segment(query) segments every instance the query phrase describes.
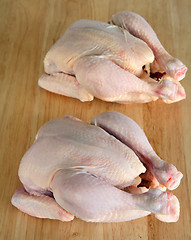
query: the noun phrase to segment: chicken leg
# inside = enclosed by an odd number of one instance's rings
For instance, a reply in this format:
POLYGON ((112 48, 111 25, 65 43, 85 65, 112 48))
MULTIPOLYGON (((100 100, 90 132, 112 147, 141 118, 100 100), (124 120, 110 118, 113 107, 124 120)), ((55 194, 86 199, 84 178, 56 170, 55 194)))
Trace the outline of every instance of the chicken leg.
POLYGON ((148 45, 152 50, 155 56, 155 59, 159 64, 163 70, 173 78, 178 80, 182 80, 185 76, 187 69, 185 65, 178 59, 171 56, 164 48, 158 39, 156 34, 146 20, 139 15, 135 13, 127 11, 122 11, 124 12, 119 12, 113 15, 112 18, 111 23, 112 23, 121 27, 127 30, 133 35, 141 39, 148 44, 148 45))
POLYGON ((146 193, 140 194, 130 194, 119 189, 108 183, 102 179, 99 179, 89 174, 73 170, 62 170, 57 173, 52 183, 52 188, 54 196, 59 205, 66 209, 74 215, 86 221, 97 222, 117 222, 126 221, 145 216, 151 213, 157 214, 161 221, 177 221, 179 213, 179 203, 175 196, 169 193, 163 192, 157 189, 153 189, 146 193))
POLYGON ((178 88, 176 84, 168 80, 166 80, 160 83, 152 80, 150 81, 144 81, 140 79, 128 71, 123 69, 111 61, 100 57, 94 56, 84 57, 77 61, 74 67, 78 81, 89 93, 98 98, 108 101, 113 102, 113 101, 122 103, 126 103, 131 102, 133 98, 135 102, 147 102, 158 99, 159 97, 164 99, 173 100, 177 99, 178 88))
POLYGON ((175 166, 162 160, 154 151, 149 142, 142 129, 131 119, 124 115, 120 113, 114 112, 105 112, 93 118, 92 123, 102 128, 106 131, 114 136, 122 142, 131 148, 139 156, 142 161, 151 172, 155 176, 159 183, 165 186, 169 189, 172 190, 178 187, 180 183, 181 178, 183 177, 182 173, 177 170, 175 166))

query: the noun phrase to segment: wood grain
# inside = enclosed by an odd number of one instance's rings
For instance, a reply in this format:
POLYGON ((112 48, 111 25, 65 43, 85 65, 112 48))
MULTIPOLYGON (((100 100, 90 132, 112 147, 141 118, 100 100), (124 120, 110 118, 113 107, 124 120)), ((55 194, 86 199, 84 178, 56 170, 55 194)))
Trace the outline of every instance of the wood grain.
POLYGON ((0 113, 1 118, 0 133, 0 239, 36 239, 63 239, 76 240, 97 239, 101 240, 120 239, 124 240, 129 239, 159 240, 164 239, 191 239, 191 183, 191 146, 191 133, 190 129, 191 115, 191 90, 190 71, 182 82, 187 94, 187 99, 183 101, 169 105, 163 103, 159 101, 146 104, 140 104, 122 105, 114 103, 107 103, 97 99, 89 103, 82 103, 77 100, 47 92, 37 86, 37 81, 43 70, 43 59, 50 46, 64 33, 68 26, 76 20, 84 18, 106 21, 117 11, 128 10, 139 13, 152 25, 166 49, 173 55, 179 58, 190 68, 191 58, 191 50, 190 46, 191 38, 191 19, 190 14, 191 0, 160 0, 156 1, 148 0, 116 0, 35 0, 31 1, 23 0, 0 0, 0 113), (44 220, 31 217, 19 211, 11 205, 10 200, 16 188, 21 186, 17 173, 20 160, 33 141, 37 131, 42 124, 53 118, 70 114, 89 122, 93 116, 107 110, 119 111, 131 117, 143 127, 151 143, 158 154, 167 161, 171 162, 184 173, 184 177, 180 187, 173 192, 179 198, 181 206, 181 214, 178 222, 169 224, 158 221, 154 216, 150 216, 129 222, 119 223, 87 223, 78 219, 68 223, 51 220, 44 220))

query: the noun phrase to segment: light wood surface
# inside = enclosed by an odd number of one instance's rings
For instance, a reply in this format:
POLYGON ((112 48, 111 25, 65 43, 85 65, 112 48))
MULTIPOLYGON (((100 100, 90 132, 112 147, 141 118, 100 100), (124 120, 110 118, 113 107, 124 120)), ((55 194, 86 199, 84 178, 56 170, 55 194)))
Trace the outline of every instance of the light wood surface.
POLYGON ((182 82, 187 94, 187 100, 168 105, 159 101, 146 104, 140 104, 122 105, 114 103, 107 103, 96 99, 92 102, 83 103, 74 99, 50 93, 38 87, 37 81, 43 70, 43 58, 50 47, 65 31, 70 24, 79 19, 85 18, 104 21, 108 21, 113 13, 123 10, 129 10, 141 14, 153 27, 166 49, 173 55, 181 59, 190 69, 191 57, 191 50, 190 46, 191 40, 191 19, 190 15, 191 7, 191 0, 169 0, 128 0, 54 0, 0 0, 0 109, 1 122, 0 129, 0 239, 31 239, 46 239, 105 240, 116 239, 129 240, 146 239, 150 240, 173 239, 191 239, 191 206, 190 202, 191 196, 191 133, 190 129, 191 117, 191 87, 190 70, 182 82), (139 123, 144 130, 156 152, 164 159, 174 164, 184 175, 180 187, 173 192, 180 200, 181 209, 180 220, 176 223, 163 223, 157 220, 154 216, 150 216, 129 222, 117 223, 87 223, 78 219, 71 222, 65 223, 59 221, 38 219, 27 215, 19 211, 11 205, 10 201, 15 189, 21 186, 17 173, 20 161, 23 155, 33 142, 37 130, 47 121, 53 118, 70 114, 88 122, 95 115, 107 110, 119 111, 129 116, 139 123))

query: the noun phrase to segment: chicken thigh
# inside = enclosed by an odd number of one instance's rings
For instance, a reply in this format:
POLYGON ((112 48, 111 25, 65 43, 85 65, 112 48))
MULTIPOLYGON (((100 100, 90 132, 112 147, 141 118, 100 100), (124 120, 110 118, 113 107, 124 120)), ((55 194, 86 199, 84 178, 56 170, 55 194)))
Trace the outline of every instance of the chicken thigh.
POLYGON ((91 125, 71 116, 67 116, 49 121, 38 131, 35 142, 22 158, 19 169, 19 178, 24 186, 16 191, 11 200, 13 205, 22 211, 32 216, 43 218, 57 219, 63 221, 71 221, 75 216, 85 221, 98 222, 117 222, 126 221, 142 217, 153 213, 160 220, 166 222, 174 222, 178 220, 179 216, 179 200, 171 193, 160 190, 162 185, 163 188, 175 189, 180 183, 182 175, 173 165, 163 161, 157 156, 140 127, 131 119, 119 113, 113 112, 105 112, 93 118, 91 125), (145 179, 150 182, 150 186, 144 186, 145 179))
POLYGON ((80 20, 71 25, 64 35, 51 47, 44 60, 44 65, 45 73, 39 78, 39 86, 53 92, 64 95, 80 99, 82 101, 89 101, 93 100, 94 96, 105 101, 122 103, 141 102, 148 102, 160 98, 165 102, 169 103, 181 100, 185 98, 185 92, 179 81, 184 78, 187 70, 186 66, 179 60, 173 57, 164 49, 150 25, 140 16, 131 12, 125 11, 113 15, 110 24, 98 21, 88 20, 80 20))

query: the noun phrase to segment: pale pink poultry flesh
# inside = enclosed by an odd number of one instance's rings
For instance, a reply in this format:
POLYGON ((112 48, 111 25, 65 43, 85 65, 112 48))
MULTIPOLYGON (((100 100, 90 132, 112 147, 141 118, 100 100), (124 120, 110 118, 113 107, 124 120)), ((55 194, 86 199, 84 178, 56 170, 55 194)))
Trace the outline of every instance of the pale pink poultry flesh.
POLYGON ((71 25, 64 35, 51 47, 44 60, 45 73, 39 78, 39 85, 43 88, 56 93, 76 98, 82 101, 91 101, 95 97, 106 101, 123 103, 140 102, 147 102, 161 98, 165 103, 170 103, 182 100, 186 97, 184 89, 179 81, 184 78, 187 70, 186 66, 179 60, 173 57, 164 49, 150 25, 139 15, 128 11, 124 11, 113 15, 110 24, 98 21, 86 20, 80 20, 71 25))
POLYGON ((150 145, 142 129, 131 119, 126 116, 116 112, 105 112, 93 118, 91 125, 71 116, 67 116, 50 121, 39 130, 34 143, 22 158, 19 169, 19 177, 24 187, 17 190, 14 194, 11 201, 13 205, 22 211, 32 216, 43 218, 57 219, 63 221, 71 221, 75 216, 85 221, 98 222, 117 222, 126 221, 142 217, 153 213, 160 220, 166 222, 176 222, 179 217, 179 200, 171 193, 165 192, 166 188, 172 190, 177 188, 183 175, 173 165, 162 160, 156 154, 150 145), (145 181, 150 182, 148 187, 143 185, 145 181))

